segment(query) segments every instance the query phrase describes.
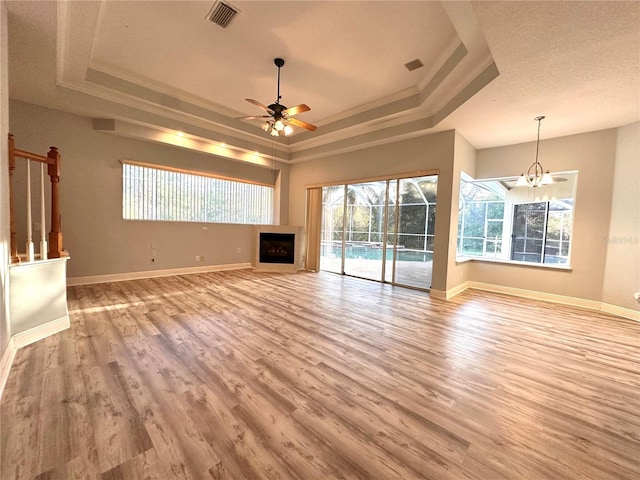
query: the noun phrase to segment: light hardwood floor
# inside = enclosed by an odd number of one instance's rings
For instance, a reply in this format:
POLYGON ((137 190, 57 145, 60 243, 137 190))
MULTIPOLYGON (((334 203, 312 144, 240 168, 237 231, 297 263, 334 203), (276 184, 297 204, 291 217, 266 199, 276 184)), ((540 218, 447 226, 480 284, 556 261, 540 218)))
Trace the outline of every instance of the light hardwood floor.
POLYGON ((557 480, 568 479, 637 480, 640 476, 640 324, 596 312, 468 290, 450 301, 435 300, 425 293, 327 273, 267 274, 236 270, 69 288, 71 329, 18 351, 1 404, 1 479, 279 479, 336 479, 557 480))

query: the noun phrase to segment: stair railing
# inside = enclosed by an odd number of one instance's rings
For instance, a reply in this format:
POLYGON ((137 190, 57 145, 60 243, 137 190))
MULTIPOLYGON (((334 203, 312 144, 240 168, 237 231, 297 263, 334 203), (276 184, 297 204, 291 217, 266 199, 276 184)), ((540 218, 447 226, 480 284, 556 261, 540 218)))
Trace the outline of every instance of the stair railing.
POLYGON ((26 261, 34 261, 35 257, 32 236, 31 195, 31 161, 39 162, 41 166, 40 198, 41 202, 41 230, 40 259, 55 258, 61 258, 67 254, 63 251, 59 194, 60 168, 60 155, 56 147, 51 147, 46 157, 16 148, 13 135, 9 133, 9 187, 10 245, 11 263, 19 263, 21 260, 18 252, 14 210, 13 177, 17 157, 27 160, 27 236, 26 261), (47 170, 51 183, 51 229, 49 233, 47 242, 44 235, 45 229, 44 165, 47 165, 47 170))

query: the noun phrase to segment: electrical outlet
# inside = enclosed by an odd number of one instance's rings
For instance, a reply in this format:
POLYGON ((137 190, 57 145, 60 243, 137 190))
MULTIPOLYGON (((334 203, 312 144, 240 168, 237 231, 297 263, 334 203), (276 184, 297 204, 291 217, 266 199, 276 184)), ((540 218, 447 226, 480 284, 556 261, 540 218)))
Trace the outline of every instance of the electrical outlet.
POLYGON ((203 257, 199 255, 195 256, 195 261, 197 262, 201 262, 203 259, 203 257))
POLYGON ((238 247, 237 249, 237 253, 241 253, 241 247, 238 247))
POLYGON ((633 295, 634 299, 639 303, 640 303, 640 292, 635 292, 633 295))

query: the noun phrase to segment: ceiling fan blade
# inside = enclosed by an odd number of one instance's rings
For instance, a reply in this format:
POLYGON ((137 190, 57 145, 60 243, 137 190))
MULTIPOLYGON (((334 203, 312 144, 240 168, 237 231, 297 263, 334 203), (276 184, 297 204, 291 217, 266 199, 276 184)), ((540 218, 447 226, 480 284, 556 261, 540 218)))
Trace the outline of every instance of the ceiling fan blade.
POLYGON ((299 127, 304 128, 310 131, 315 131, 317 127, 316 126, 306 122, 293 118, 287 118, 286 121, 287 122, 291 124, 299 127))
POLYGON ((264 115, 262 116, 251 116, 235 117, 235 119, 247 120, 258 119, 267 118, 271 118, 271 115, 264 115))
POLYGON ((304 104, 303 104, 298 105, 287 109, 282 112, 282 113, 287 115, 289 116, 293 116, 299 113, 310 111, 310 107, 304 104))
POLYGON ((269 113, 273 113, 268 107, 261 103, 256 100, 252 99, 244 99, 247 101, 255 105, 269 113))

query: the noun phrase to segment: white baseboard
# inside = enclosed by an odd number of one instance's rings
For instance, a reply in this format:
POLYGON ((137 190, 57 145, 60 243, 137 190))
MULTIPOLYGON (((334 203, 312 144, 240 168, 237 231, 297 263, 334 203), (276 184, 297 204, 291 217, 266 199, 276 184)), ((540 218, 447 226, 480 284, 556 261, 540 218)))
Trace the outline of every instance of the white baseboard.
POLYGON ((168 276, 199 273, 244 269, 252 268, 251 263, 226 264, 171 269, 147 271, 91 276, 67 278, 67 286, 86 285, 90 284, 114 282, 168 276))
POLYGON ((8 379, 10 370, 16 354, 17 350, 13 337, 11 337, 8 344, 6 349, 0 361, 0 400, 3 394, 6 383, 8 379))
POLYGON ((448 300, 448 299, 452 298, 465 290, 469 288, 469 282, 465 281, 451 289, 444 291, 446 290, 430 289, 430 295, 436 298, 448 300))
POLYGON ((16 349, 23 347, 52 335, 64 330, 70 328, 70 320, 68 315, 65 316, 30 329, 12 336, 12 340, 14 341, 16 349))
POLYGON ((10 371, 18 349, 57 333, 66 329, 70 328, 70 320, 68 315, 42 325, 14 335, 10 339, 8 345, 0 361, 0 398, 1 400, 9 375, 10 371))
POLYGON ((549 302, 581 307, 596 310, 600 310, 601 302, 578 298, 530 290, 472 281, 468 281, 468 288, 488 291, 522 297, 549 302))
MULTIPOLYGON (((499 285, 472 281, 467 281, 447 291, 436 291, 435 298, 449 299, 462 292, 467 289, 473 289, 522 297, 537 300, 585 308, 604 312, 633 320, 640 321, 640 312, 629 309, 608 304, 602 302, 542 292, 499 285)), ((435 291, 431 290, 432 296, 435 291)))
POLYGON ((607 313, 615 315, 624 317, 636 321, 640 321, 640 311, 626 308, 613 305, 609 304, 603 302, 601 306, 601 310, 607 313))
POLYGON ((429 291, 430 296, 436 298, 441 299, 445 299, 449 298, 446 294, 447 292, 442 290, 431 288, 429 291))

